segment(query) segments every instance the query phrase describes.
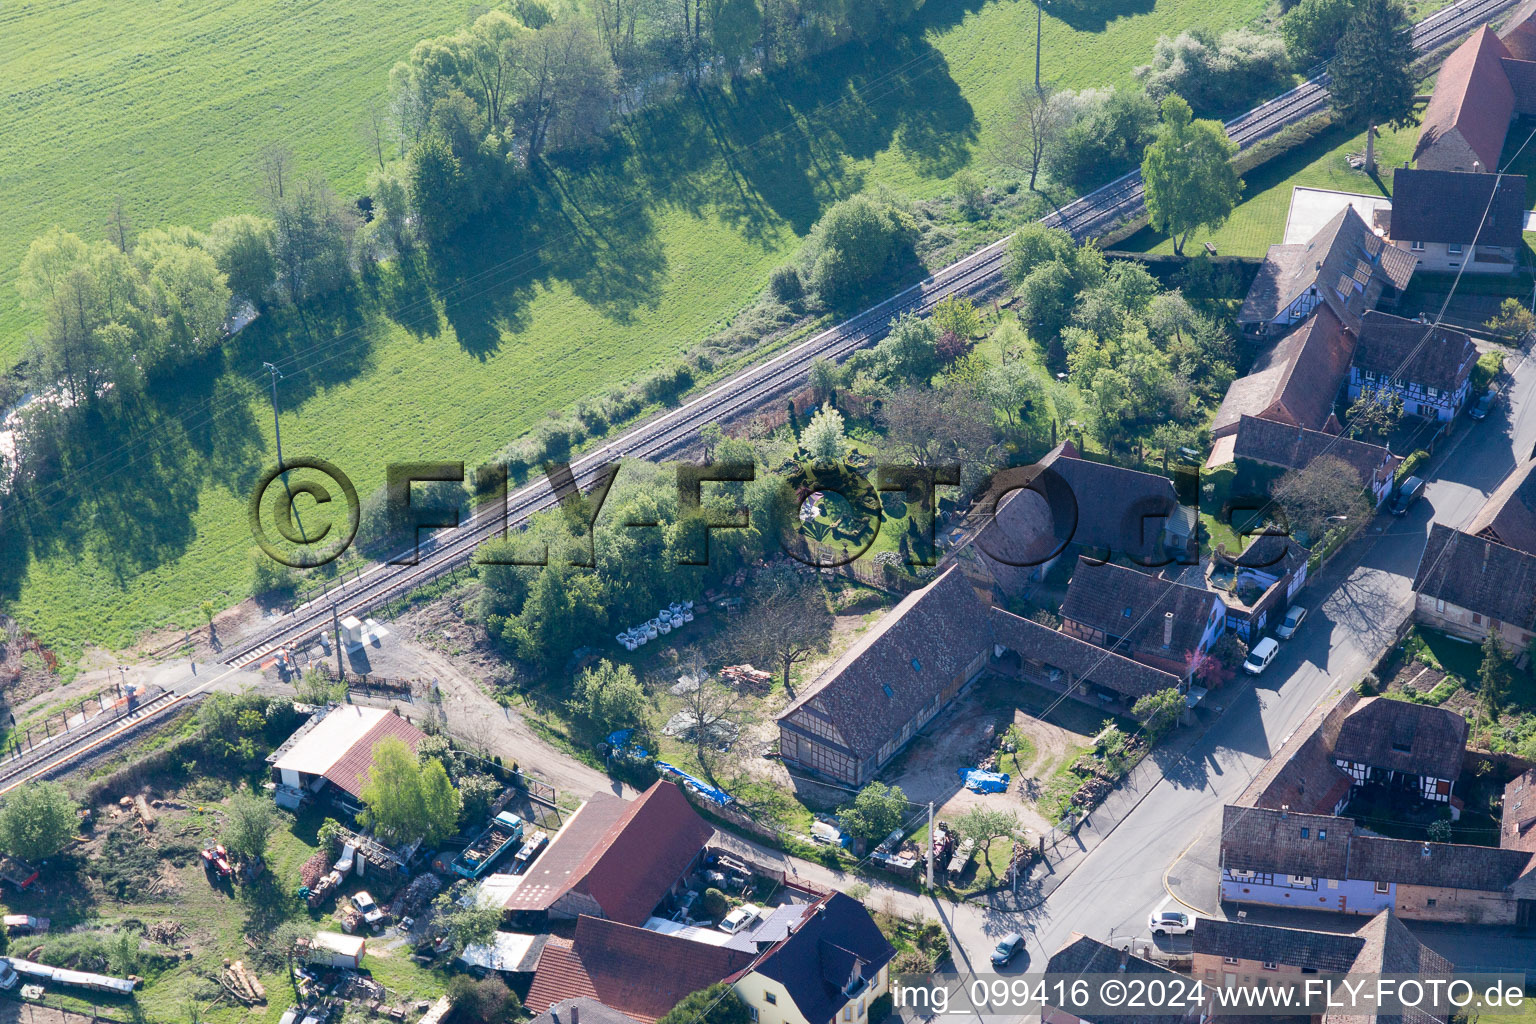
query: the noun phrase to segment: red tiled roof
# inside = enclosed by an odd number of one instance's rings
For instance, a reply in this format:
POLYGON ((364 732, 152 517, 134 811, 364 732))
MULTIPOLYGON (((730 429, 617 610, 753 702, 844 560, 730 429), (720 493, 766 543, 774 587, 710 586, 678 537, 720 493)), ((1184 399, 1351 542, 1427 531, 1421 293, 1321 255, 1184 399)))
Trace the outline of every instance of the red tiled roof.
POLYGON ((647 930, 618 922, 583 916, 578 919, 574 941, 552 938, 545 946, 525 1003, 535 1009, 572 997, 591 997, 646 1024, 652 1024, 684 997, 740 971, 756 958, 756 954, 647 930))
POLYGON ((398 714, 389 714, 384 716, 357 741, 325 772, 324 776, 329 782, 355 797, 360 797, 365 776, 373 764, 374 750, 380 742, 388 738, 398 738, 414 753, 426 736, 411 723, 398 714))
POLYGON ((1480 160, 1485 171, 1496 170, 1515 104, 1514 93, 1500 61, 1512 54, 1486 24, 1458 47, 1442 65, 1432 97, 1423 115, 1421 131, 1415 150, 1415 159, 1452 131, 1457 131, 1480 160))
POLYGON ((623 816, 615 822, 574 871, 572 888, 592 896, 608 919, 641 926, 652 910, 713 835, 715 828, 700 818, 677 785, 668 781, 657 781, 648 791, 628 805, 623 816))
POLYGON ((612 794, 599 792, 592 795, 571 817, 527 872, 519 886, 510 895, 505 905, 507 912, 543 912, 569 890, 578 870, 590 853, 603 839, 614 823, 621 820, 626 812, 627 802, 612 794))
POLYGON ((1536 61, 1536 0, 1526 0, 1511 13, 1499 32, 1500 38, 1511 55, 1516 59, 1523 61, 1536 61))

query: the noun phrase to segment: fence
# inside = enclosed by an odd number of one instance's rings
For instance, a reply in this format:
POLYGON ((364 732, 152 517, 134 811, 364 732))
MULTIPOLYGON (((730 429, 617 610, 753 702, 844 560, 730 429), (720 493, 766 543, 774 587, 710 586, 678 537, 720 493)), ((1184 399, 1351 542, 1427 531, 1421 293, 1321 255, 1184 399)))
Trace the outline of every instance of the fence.
POLYGON ((16 724, 14 713, 10 715, 11 736, 0 748, 0 762, 14 760, 58 738, 91 730, 101 725, 104 717, 119 718, 145 703, 152 695, 145 692, 139 692, 131 704, 119 685, 111 690, 105 690, 80 700, 64 711, 48 715, 40 723, 16 724))
POLYGON ((10 1018, 20 1024, 131 1024, 132 1014, 127 1018, 109 1015, 104 1007, 91 1006, 89 1012, 71 1009, 60 1000, 50 1002, 46 996, 33 1000, 22 1000, 12 993, 5 993, 3 998, 16 1005, 15 1016, 10 1018))

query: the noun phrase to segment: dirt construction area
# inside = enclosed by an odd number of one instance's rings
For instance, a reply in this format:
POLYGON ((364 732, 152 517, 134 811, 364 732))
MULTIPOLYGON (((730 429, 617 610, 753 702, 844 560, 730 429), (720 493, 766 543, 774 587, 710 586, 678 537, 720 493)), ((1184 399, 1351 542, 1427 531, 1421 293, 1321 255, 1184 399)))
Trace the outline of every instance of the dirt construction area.
POLYGON ((1049 721, 1034 717, 1048 708, 1057 695, 1018 681, 990 675, 978 680, 962 697, 930 723, 882 775, 885 780, 901 787, 909 800, 920 803, 934 801, 937 816, 950 820, 976 804, 1013 810, 1032 833, 1039 835, 1051 827, 1034 805, 1050 775, 1089 745, 1099 723, 1091 721, 1093 711, 1069 700, 1050 712, 1049 721), (1006 793, 979 794, 964 789, 958 770, 976 766, 984 758, 996 752, 1010 725, 1016 726, 1029 744, 1020 746, 1018 771, 1010 755, 998 769, 1012 774, 1006 793))

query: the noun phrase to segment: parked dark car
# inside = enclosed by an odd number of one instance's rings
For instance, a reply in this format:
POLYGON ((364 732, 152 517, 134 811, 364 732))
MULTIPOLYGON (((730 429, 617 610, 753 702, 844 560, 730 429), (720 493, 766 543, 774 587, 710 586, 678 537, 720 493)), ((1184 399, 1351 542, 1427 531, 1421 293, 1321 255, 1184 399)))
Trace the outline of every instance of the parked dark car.
POLYGON ((1487 417, 1495 404, 1496 398, 1495 393, 1490 390, 1480 395, 1468 410, 1469 417, 1474 420, 1481 421, 1487 417))
POLYGON ((1393 499, 1390 510, 1394 516, 1400 516, 1406 514, 1422 495, 1425 485, 1424 479, 1416 476, 1410 476, 1403 481, 1393 499))

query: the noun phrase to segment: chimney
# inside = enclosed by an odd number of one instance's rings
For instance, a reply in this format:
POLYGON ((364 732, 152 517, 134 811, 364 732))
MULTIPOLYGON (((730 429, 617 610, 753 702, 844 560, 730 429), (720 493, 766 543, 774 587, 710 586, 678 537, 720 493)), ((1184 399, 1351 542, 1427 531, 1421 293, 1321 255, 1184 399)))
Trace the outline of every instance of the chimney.
POLYGON ((569 1008, 569 1024, 579 1024, 579 1006, 573 1002, 569 1008))
POLYGON ((1288 818, 1289 804, 1283 804, 1280 813, 1281 819, 1284 820, 1288 818))
POLYGON ((1425 842, 1422 847, 1421 855, 1424 859, 1428 859, 1431 855, 1431 847, 1429 843, 1425 842))
POLYGON ((1481 162, 1474 160, 1473 163, 1473 173, 1480 173, 1483 169, 1481 162))
POLYGON ((1488 565, 1490 551, 1490 547, 1486 542, 1483 553, 1481 572, 1485 573, 1488 565))
POLYGON ((1118 967, 1118 971, 1123 972, 1127 969, 1130 956, 1130 950, 1128 948, 1120 951, 1120 958, 1118 967))
POLYGON ((1163 634, 1163 647, 1168 649, 1171 645, 1174 628, 1174 613, 1170 611, 1165 612, 1163 634))

